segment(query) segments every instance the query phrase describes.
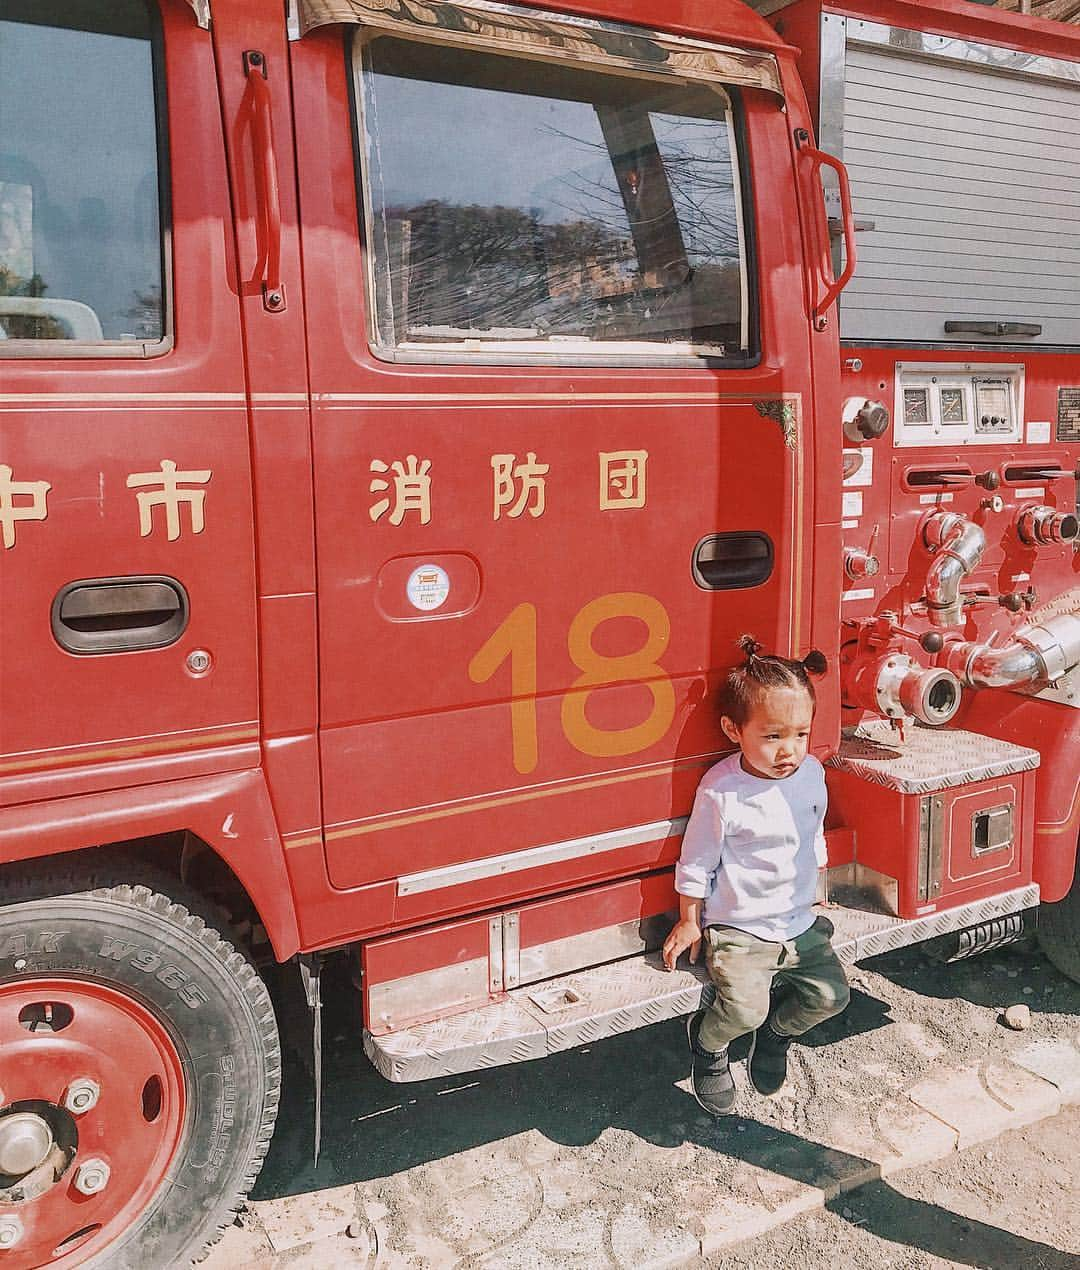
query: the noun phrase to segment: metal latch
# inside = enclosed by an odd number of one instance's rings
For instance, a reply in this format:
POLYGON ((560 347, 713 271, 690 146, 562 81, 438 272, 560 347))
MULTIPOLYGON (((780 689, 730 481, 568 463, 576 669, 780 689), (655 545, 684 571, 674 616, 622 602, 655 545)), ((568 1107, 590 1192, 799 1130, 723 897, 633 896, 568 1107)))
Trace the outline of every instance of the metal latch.
MULTIPOLYGON (((842 219, 838 216, 828 216, 828 228, 830 236, 834 238, 839 238, 843 236, 844 228, 842 219)), ((855 217, 853 222, 855 233, 870 232, 876 230, 876 221, 866 218, 855 217)))
POLYGON ((971 851, 974 858, 988 853, 1009 848, 1014 844, 1014 803, 1008 803, 975 812, 972 817, 971 851))

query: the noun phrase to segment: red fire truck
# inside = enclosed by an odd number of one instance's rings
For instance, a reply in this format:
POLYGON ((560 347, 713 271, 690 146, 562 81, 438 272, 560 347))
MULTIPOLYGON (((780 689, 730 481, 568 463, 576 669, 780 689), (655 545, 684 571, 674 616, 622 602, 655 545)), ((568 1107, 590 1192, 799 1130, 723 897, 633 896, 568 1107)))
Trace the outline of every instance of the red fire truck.
POLYGON ((537 1057, 695 1009, 703 984, 693 969, 663 974, 656 955, 674 909, 672 867, 699 777, 724 751, 712 694, 744 631, 786 655, 821 647, 830 660, 813 739, 830 772, 829 876, 838 947, 848 961, 936 937, 956 956, 1017 937, 1041 902, 1040 939, 1065 973, 1080 975, 1078 887, 1080 294, 1080 29, 959 0, 763 1, 550 0, 531 6, 468 0, 112 0, 4 0, 0 28, 0 1246, 8 1265, 176 1266, 199 1256, 245 1198, 271 1138, 280 1087, 279 1029, 265 980, 277 964, 303 985, 318 1055, 321 971, 329 957, 349 958, 358 988, 354 1041, 389 1080, 406 1081, 537 1057))

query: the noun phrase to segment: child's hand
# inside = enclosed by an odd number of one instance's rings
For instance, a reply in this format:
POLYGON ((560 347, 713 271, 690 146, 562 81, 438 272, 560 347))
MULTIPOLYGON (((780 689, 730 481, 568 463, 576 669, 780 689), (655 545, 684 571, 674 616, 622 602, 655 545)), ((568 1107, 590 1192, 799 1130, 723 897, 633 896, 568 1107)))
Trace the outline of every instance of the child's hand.
POLYGON ((702 934, 699 923, 689 918, 682 918, 676 923, 664 944, 662 954, 664 964, 669 971, 674 969, 678 958, 682 952, 689 948, 691 962, 697 962, 699 958, 702 934))

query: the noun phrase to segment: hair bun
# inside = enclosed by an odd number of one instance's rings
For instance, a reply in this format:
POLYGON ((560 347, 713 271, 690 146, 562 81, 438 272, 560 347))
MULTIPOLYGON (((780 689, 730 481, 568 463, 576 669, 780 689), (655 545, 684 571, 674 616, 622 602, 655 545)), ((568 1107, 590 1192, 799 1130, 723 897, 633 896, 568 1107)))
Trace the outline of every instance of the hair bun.
POLYGON ((743 634, 738 641, 738 645, 749 662, 760 655, 763 645, 756 640, 751 634, 743 634))
POLYGON ((811 651, 803 658, 801 663, 807 674, 817 676, 825 675, 827 668, 827 659, 821 651, 815 649, 811 651))

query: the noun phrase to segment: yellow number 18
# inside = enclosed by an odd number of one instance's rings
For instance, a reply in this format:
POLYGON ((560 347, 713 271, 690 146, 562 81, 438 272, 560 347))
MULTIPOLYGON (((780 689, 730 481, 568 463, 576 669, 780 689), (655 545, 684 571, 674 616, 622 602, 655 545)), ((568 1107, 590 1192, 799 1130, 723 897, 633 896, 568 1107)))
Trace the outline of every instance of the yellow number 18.
MULTIPOLYGON (((594 757, 616 757, 638 752, 658 742, 670 728, 675 716, 675 693, 670 678, 659 664, 670 640, 670 618, 658 599, 641 593, 627 592, 603 595, 584 605, 571 622, 567 641, 570 658, 581 672, 562 700, 561 719, 565 737, 577 750, 594 757), (587 702, 594 689, 620 683, 644 683, 652 695, 652 708, 644 720, 627 728, 607 729, 597 727, 587 718, 587 702), (595 631, 606 621, 619 617, 635 617, 646 625, 646 637, 639 650, 611 657, 597 652, 592 644, 595 631)), ((538 763, 536 711, 537 658, 536 607, 525 602, 514 609, 471 660, 467 672, 474 683, 485 683, 508 658, 511 666, 511 722, 513 759, 516 770, 523 774, 533 771, 538 763)))

